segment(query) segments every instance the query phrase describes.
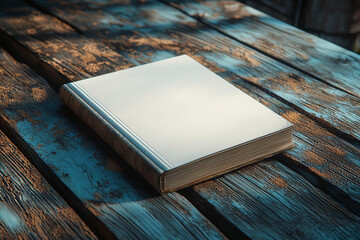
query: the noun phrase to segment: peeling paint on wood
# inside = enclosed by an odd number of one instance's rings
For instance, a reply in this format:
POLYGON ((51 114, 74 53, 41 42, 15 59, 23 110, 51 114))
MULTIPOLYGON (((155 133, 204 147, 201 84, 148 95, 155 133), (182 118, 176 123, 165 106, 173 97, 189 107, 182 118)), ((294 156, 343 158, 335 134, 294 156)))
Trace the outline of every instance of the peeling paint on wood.
POLYGON ((29 238, 50 239, 96 239, 95 236, 79 217, 51 187, 40 174, 0 130, 0 234, 0 239, 25 239, 29 238))
POLYGON ((250 238, 259 239, 287 239, 291 238, 312 239, 323 239, 352 238, 356 237, 360 223, 358 217, 348 215, 339 205, 335 204, 318 190, 312 186, 304 179, 298 175, 294 175, 291 170, 274 161, 276 157, 268 161, 244 168, 232 174, 225 175, 223 178, 212 180, 194 187, 197 193, 207 200, 207 203, 212 205, 232 222, 245 232, 250 238))

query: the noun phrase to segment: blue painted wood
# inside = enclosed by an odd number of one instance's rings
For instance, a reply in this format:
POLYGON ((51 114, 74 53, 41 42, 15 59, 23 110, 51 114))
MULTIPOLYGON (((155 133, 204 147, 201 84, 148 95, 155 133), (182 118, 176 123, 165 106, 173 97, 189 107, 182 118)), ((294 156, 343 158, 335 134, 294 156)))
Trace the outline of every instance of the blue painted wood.
MULTIPOLYGON (((37 75, 27 67, 17 63, 6 53, 1 64, 7 64, 6 77, 1 78, 4 99, 1 103, 2 111, 2 121, 6 121, 12 128, 35 152, 40 157, 83 204, 119 238, 148 238, 152 239, 167 238, 187 239, 192 238, 205 238, 214 239, 223 238, 222 234, 190 203, 182 196, 177 193, 172 193, 165 195, 160 195, 110 149, 72 114, 64 107, 59 97, 49 86, 45 80, 37 75)), ((73 31, 54 18, 39 12, 21 3, 15 3, 13 15, 6 18, 25 33, 32 25, 36 31, 43 30, 44 38, 56 39, 53 45, 34 39, 33 46, 38 46, 37 53, 46 55, 52 52, 43 52, 48 48, 63 54, 56 63, 54 54, 50 64, 55 67, 69 56, 77 61, 66 64, 72 66, 85 61, 95 50, 91 46, 100 46, 73 31), (83 43, 82 50, 77 48, 79 40, 83 43), (65 43, 57 48, 55 43, 65 43), (61 38, 62 34, 66 34, 66 38, 61 38), (16 10, 19 15, 15 17, 16 10)), ((108 62, 112 58, 114 63, 122 57, 104 46, 100 54, 106 54, 108 62)), ((58 68, 64 75, 79 74, 78 70, 75 66, 73 69, 65 68, 58 68)), ((6 5, 2 2, 1 11, 9 10, 11 5, 6 5)))
POLYGON ((285 62, 289 65, 305 71, 328 83, 354 95, 360 97, 360 56, 345 49, 313 35, 307 33, 290 25, 269 16, 243 4, 236 1, 190 1, 184 0, 178 1, 164 0, 174 6, 184 11, 191 16, 197 17, 214 27, 234 38, 285 62))
MULTIPOLYGON (((45 180, 40 174, 20 152, 14 144, 0 131, 0 235, 0 239, 24 239, 28 238, 41 239, 97 239, 96 237, 73 210, 45 180)), ((9 71, 1 65, 0 70, 1 84, 3 81, 3 77, 7 78, 3 71, 9 71)), ((4 98, 6 89, 0 86, 0 95, 4 98)), ((3 60, 3 50, 0 48, 0 59, 3 60)))
MULTIPOLYGON (((225 175, 221 180, 217 179, 195 186, 194 190, 204 198, 218 210, 228 217, 231 222, 236 224, 240 228, 252 239, 355 239, 358 237, 360 221, 358 217, 349 215, 339 205, 335 204, 321 192, 312 186, 299 175, 294 175, 292 171, 275 161, 267 161, 241 170, 230 175, 225 175)), ((272 160, 276 160, 275 156, 272 160)))
MULTIPOLYGON (((297 230, 297 234, 310 238, 314 236, 325 238, 330 235, 335 236, 340 236, 340 231, 335 227, 344 225, 345 236, 354 236, 358 233, 356 227, 359 221, 352 214, 342 209, 333 201, 325 196, 310 185, 301 177, 282 165, 269 163, 264 163, 264 166, 270 171, 263 171, 259 168, 249 167, 253 181, 263 181, 267 182, 268 186, 265 190, 270 199, 276 199, 273 201, 261 201, 254 196, 253 201, 258 205, 260 209, 265 209, 269 208, 269 203, 274 202, 278 203, 277 208, 280 212, 273 214, 267 214, 268 218, 264 218, 251 228, 248 228, 245 223, 241 224, 242 219, 239 216, 243 215, 241 203, 248 192, 257 197, 258 186, 242 182, 247 188, 247 192, 233 192, 227 185, 226 181, 220 178, 214 184, 204 185, 200 185, 199 189, 195 188, 196 192, 205 185, 205 192, 215 195, 212 198, 202 192, 200 193, 210 205, 214 206, 216 210, 237 227, 248 235, 258 234, 258 238, 266 237, 270 230, 263 232, 258 229, 271 228, 274 222, 283 221, 284 216, 283 213, 293 222, 297 222, 300 227, 297 230), (278 187, 283 185, 289 179, 290 183, 303 182, 303 184, 299 194, 296 189, 289 187, 285 196, 289 195, 289 198, 280 198, 277 192, 278 187), (328 226, 334 222, 322 221, 320 217, 312 217, 310 222, 307 216, 314 216, 318 211, 323 212, 318 208, 319 204, 329 210, 329 214, 334 212, 334 215, 327 217, 335 219, 334 225, 328 226), (306 194, 308 191, 318 199, 318 204, 309 204, 297 203, 298 197, 290 198, 290 196, 300 196, 306 194), (313 230, 313 223, 320 225, 320 232, 307 231, 308 228, 313 230), (282 180, 273 178, 273 171, 281 174, 282 180), (232 209, 232 214, 236 213, 236 219, 232 216, 228 216, 229 213, 227 209, 232 209), (225 195, 221 192, 225 187, 228 191, 225 195), (287 201, 291 203, 289 209, 286 204, 287 201), (304 214, 301 217, 296 214, 300 212, 304 214), (228 204, 237 205, 233 208, 228 204), (322 231, 328 231, 325 235, 322 231), (271 182, 266 179, 273 179, 271 182)), ((138 64, 174 55, 178 51, 185 51, 212 69, 218 72, 230 80, 239 78, 229 71, 225 71, 216 64, 208 60, 211 56, 215 58, 221 54, 220 48, 210 47, 203 36, 199 33, 199 39, 193 36, 185 35, 185 31, 192 30, 184 26, 173 28, 177 31, 172 30, 172 39, 161 38, 166 34, 160 31, 163 26, 157 22, 153 23, 149 20, 141 23, 144 28, 138 28, 138 33, 128 32, 121 34, 112 28, 108 29, 103 27, 108 25, 112 27, 122 25, 117 22, 114 23, 108 22, 102 25, 97 22, 89 22, 87 18, 82 15, 83 21, 88 23, 92 26, 99 26, 98 30, 100 38, 103 33, 102 41, 111 43, 113 48, 122 53, 134 64, 138 64), (176 34, 183 34, 185 43, 180 45, 176 34), (114 30, 112 38, 106 37, 106 31, 114 30), (154 29, 158 30, 159 37, 150 34, 156 31, 154 29), (156 29, 156 23, 161 26, 156 29), (198 45, 204 45, 202 50, 198 45), (154 28, 149 24, 155 24, 154 28), (119 35, 118 39, 113 36, 119 35), (150 45, 147 39, 151 40, 150 45), (211 53, 205 54, 211 50, 211 53)), ((310 146, 306 145, 316 155, 308 157, 307 159, 315 159, 318 154, 324 154, 327 149, 322 147, 324 142, 328 138, 339 145, 347 151, 346 156, 353 156, 358 153, 350 147, 346 148, 346 144, 342 144, 336 137, 330 134, 308 119, 301 115, 297 118, 293 118, 291 109, 275 99, 271 99, 277 103, 268 105, 278 111, 283 110, 288 119, 300 121, 299 128, 303 124, 308 124, 312 127, 309 129, 303 128, 304 134, 311 130, 321 129, 325 134, 318 139, 312 139, 312 135, 308 135, 310 140, 314 143, 319 142, 321 147, 318 151, 310 146)), ((66 44, 62 49, 61 53, 43 45, 37 50, 43 52, 39 57, 53 65, 56 69, 62 70, 61 66, 54 64, 54 58, 58 60, 64 59, 73 48, 66 49, 71 45, 66 44)), ((278 236, 292 236, 291 225, 287 228, 283 224, 284 228, 276 228, 271 231, 277 231, 278 236)), ((79 72, 84 71, 84 65, 80 68, 75 68, 78 60, 68 57, 66 62, 67 66, 71 67, 79 72)), ((25 138, 33 135, 29 121, 20 132, 25 138)), ((119 16, 131 16, 136 17, 126 6, 122 7, 117 7, 111 6, 115 9, 123 9, 123 14, 116 14, 119 16)), ((94 53, 94 48, 85 49, 80 53, 79 58, 85 55, 94 53)), ((161 4, 164 15, 160 17, 163 22, 166 15, 175 16, 166 12, 170 9, 161 4)), ((233 84, 238 84, 250 87, 252 86, 241 80, 234 80, 233 84)), ((269 97, 260 91, 259 95, 263 102, 267 102, 269 97)), ((28 41, 22 41, 31 48, 34 46, 38 46, 36 42, 30 42, 28 37, 28 41)), ((38 132, 45 121, 49 116, 44 119, 40 117, 38 132)), ((42 138, 34 138, 27 141, 38 144, 42 138)), ((95 10, 92 14, 93 19, 100 19, 95 10)), ((236 179, 236 175, 229 174, 224 178, 236 179)), ((194 25, 193 20, 188 22, 189 26, 194 25)), ((341 158, 346 165, 347 157, 341 158)), ((69 145, 74 144, 70 141, 65 142, 69 145)), ((69 9, 77 9, 73 6, 69 6, 69 9)), ((43 147, 44 155, 48 151, 43 147)), ((239 170, 240 175, 246 170, 239 170)), ((142 15, 145 12, 137 9, 142 15)), ((111 19, 115 21, 115 13, 111 19)), ((88 30, 92 33, 97 29, 88 30)), ((210 37, 213 37, 212 32, 209 32, 210 37)), ((65 135, 61 135, 60 139, 63 139, 65 135)), ((70 139, 74 141, 76 135, 70 139)), ((155 17, 160 15, 153 13, 155 17)), ((335 153, 335 155, 340 157, 341 155, 335 153)), ((82 30, 86 32, 85 26, 82 30)), ((50 34, 45 32, 42 35, 50 34)), ((181 19, 181 15, 176 17, 181 19)), ((67 43, 72 41, 67 39, 67 43)), ((238 185, 236 189, 241 189, 238 185)), ((85 132, 80 134, 84 136, 85 132)), ((47 42, 51 44, 51 40, 47 42)), ((56 115, 56 119, 60 118, 56 115)), ((299 113, 294 112, 295 115, 299 113)))
MULTIPOLYGON (((332 134, 304 115, 299 113, 282 103, 261 91, 255 87, 234 79, 231 83, 235 84, 239 88, 288 120, 295 125, 294 140, 296 147, 285 152, 284 155, 295 161, 300 163, 308 168, 307 171, 311 172, 330 183, 335 188, 339 188, 354 201, 357 205, 360 203, 360 180, 359 176, 360 170, 360 150, 352 146, 347 144, 336 136, 332 134)), ((312 182, 316 185, 315 178, 312 182)), ((335 198, 340 196, 333 195, 335 198)))

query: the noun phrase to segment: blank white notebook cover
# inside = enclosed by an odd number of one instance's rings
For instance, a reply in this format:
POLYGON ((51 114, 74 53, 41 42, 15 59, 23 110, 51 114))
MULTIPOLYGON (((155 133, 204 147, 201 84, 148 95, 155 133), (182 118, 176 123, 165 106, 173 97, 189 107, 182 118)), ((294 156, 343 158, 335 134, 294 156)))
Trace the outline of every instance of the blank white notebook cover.
POLYGON ((92 78, 67 84, 83 94, 82 98, 90 98, 92 107, 102 110, 104 118, 118 129, 129 140, 138 147, 157 165, 164 171, 190 162, 215 153, 256 139, 290 127, 292 124, 209 70, 188 56, 184 55, 177 57, 92 78))
POLYGON ((290 123, 226 81, 186 55, 177 57, 96 77, 73 83, 84 90, 123 124, 156 154, 161 157, 164 165, 172 168, 220 151, 255 139, 289 127, 290 123))

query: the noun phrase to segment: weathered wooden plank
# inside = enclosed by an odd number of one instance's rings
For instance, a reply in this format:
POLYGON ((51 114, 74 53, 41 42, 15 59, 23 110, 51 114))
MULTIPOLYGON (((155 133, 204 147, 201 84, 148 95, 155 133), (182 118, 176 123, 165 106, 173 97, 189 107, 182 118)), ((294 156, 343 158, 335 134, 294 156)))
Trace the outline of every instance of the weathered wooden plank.
POLYGON ((305 32, 290 25, 271 17, 243 4, 236 1, 189 1, 185 0, 177 1, 164 0, 174 6, 184 11, 190 15, 198 18, 241 42, 249 45, 289 65, 305 71, 311 76, 315 76, 323 81, 328 83, 354 95, 360 97, 360 57, 356 54, 320 38, 305 32))
MULTIPOLYGON (((8 12, 2 16, 2 20, 0 27, 12 26, 16 30, 12 32, 8 27, 9 33, 13 33, 13 37, 19 39, 23 39, 24 46, 30 48, 34 54, 27 54, 25 50, 22 55, 23 61, 32 63, 34 68, 41 72, 44 69, 48 77, 53 79, 52 86, 58 88, 63 84, 70 80, 86 78, 95 73, 100 74, 122 69, 127 68, 132 65, 119 54, 106 47, 89 40, 75 32, 72 28, 55 18, 50 18, 34 9, 33 10, 21 6, 25 3, 10 3, 14 6, 4 6, 8 2, 3 2, 3 10, 13 7, 17 9, 14 13, 8 12), (36 56, 42 56, 41 60, 47 64, 44 64, 36 60, 36 56), (48 50, 54 53, 50 59, 46 51, 48 50), (71 63, 62 59, 72 58, 71 63), (56 67, 57 71, 53 72, 51 67, 56 67), (106 61, 101 60, 106 55, 106 61), (22 18, 17 17, 22 14, 22 18), (20 5, 17 8, 16 4, 20 5), (114 68, 115 64, 118 67, 114 68)), ((4 35, 1 40, 4 40, 4 35)))
POLYGON ((193 200, 199 200, 199 206, 204 208, 209 204, 219 211, 229 219, 231 223, 237 224, 240 229, 252 239, 355 239, 358 237, 360 221, 358 217, 350 216, 340 207, 329 199, 318 190, 310 185, 300 175, 295 175, 287 168, 275 161, 269 161, 244 168, 233 174, 225 175, 222 179, 217 179, 200 184, 194 187, 193 191, 189 191, 188 195, 193 196, 196 190, 196 194, 193 200), (197 196, 197 193, 201 195, 202 199, 197 196))
POLYGON ((10 140, 0 130, 0 232, 0 239, 85 239, 96 239, 96 237, 73 210, 66 203, 22 154, 10 140))
MULTIPOLYGON (((195 24, 192 19, 180 16, 175 17, 177 12, 164 5, 147 6, 137 7, 136 12, 141 16, 149 16, 146 21, 142 17, 143 28, 137 29, 137 25, 133 24, 134 31, 130 31, 132 24, 122 19, 128 16, 134 16, 136 10, 126 5, 111 5, 111 9, 105 5, 75 5, 68 2, 66 6, 59 7, 59 5, 47 5, 52 9, 56 10, 56 14, 67 19, 83 31, 94 33, 105 41, 110 38, 110 43, 118 52, 127 57, 136 65, 162 59, 167 56, 173 56, 174 54, 185 53, 192 55, 196 59, 206 65, 219 74, 232 79, 239 79, 236 75, 240 71, 237 65, 242 62, 223 52, 221 43, 212 39, 219 37, 217 33, 211 30, 196 31, 188 28, 173 26, 176 24, 180 25, 182 20, 190 24, 195 24), (159 24, 169 25, 173 23, 170 30, 159 30, 159 24), (213 41, 220 46, 217 48, 206 41, 213 41), (186 30, 195 32, 196 34, 186 34, 186 30), (78 9, 76 15, 69 9, 78 9), (86 21, 92 16, 93 22, 86 21), (173 36, 168 37, 170 31, 173 36), (229 77, 231 72, 236 73, 229 77), (103 12, 98 12, 99 8, 103 12), (221 68, 222 64, 226 67, 221 68)), ((232 82, 250 90, 249 94, 260 97, 273 109, 295 124, 297 128, 296 137, 296 142, 299 147, 292 150, 288 156, 305 165, 314 173, 325 179, 345 192, 356 204, 360 204, 359 171, 359 161, 360 155, 358 150, 349 146, 301 113, 295 111, 290 107, 273 98, 246 82, 255 83, 260 82, 262 78, 246 77, 246 81, 238 80, 232 82)), ((305 80, 290 75, 288 84, 294 84, 298 81, 303 81, 300 86, 306 84, 305 80)), ((306 90, 310 88, 310 83, 309 86, 296 89, 296 94, 292 98, 306 94, 306 90)), ((330 96, 322 100, 323 106, 330 107, 333 103, 330 96)), ((250 74, 258 74, 254 68, 249 68, 250 74)), ((332 116, 338 114, 337 109, 332 108, 332 116)), ((355 111, 349 104, 348 111, 355 111)), ((249 61, 255 61, 249 53, 249 61)), ((275 68, 267 65, 271 70, 275 68)), ((310 94, 316 94, 313 90, 310 94)), ((357 116, 357 110, 353 116, 357 116)), ((353 124, 357 125, 355 119, 353 124)))
MULTIPOLYGON (((277 213, 271 214, 271 218, 265 218, 251 229, 244 228, 242 224, 239 223, 240 219, 231 217, 226 214, 226 209, 230 208, 235 212, 231 213, 241 214, 242 209, 240 205, 236 205, 244 192, 224 195, 216 189, 228 188, 227 186, 220 177, 215 184, 210 184, 213 186, 205 189, 215 195, 214 199, 218 198, 225 198, 223 206, 218 202, 213 205, 223 218, 233 224, 233 226, 245 232, 245 235, 252 235, 257 234, 258 239, 267 235, 258 229, 268 227, 275 222, 282 221, 284 216, 279 214, 283 212, 286 213, 288 218, 295 221, 293 216, 297 216, 296 220, 299 226, 302 226, 302 228, 297 229, 297 233, 308 238, 315 236, 323 238, 332 234, 335 236, 339 236, 340 232, 337 230, 340 225, 343 230, 345 236, 355 236, 358 232, 356 227, 358 223, 356 217, 340 208, 337 204, 320 193, 319 193, 302 178, 282 165, 274 164, 264 163, 266 167, 272 172, 280 172, 286 182, 288 178, 293 182, 304 181, 304 186, 299 195, 308 191, 317 196, 319 200, 319 206, 325 205, 327 210, 331 210, 329 214, 334 212, 334 215, 328 216, 331 219, 338 219, 334 221, 322 221, 322 217, 313 217, 312 221, 308 221, 307 215, 314 215, 318 210, 318 206, 306 205, 302 204, 298 205, 296 198, 287 200, 291 202, 292 209, 286 208, 287 205, 278 200, 279 198, 273 191, 273 189, 277 189, 278 180, 273 182, 269 181, 270 187, 264 190, 271 197, 269 198, 277 199, 276 202, 280 213, 277 213), (312 229, 314 223, 321 225, 319 232, 306 231, 307 228, 312 229), (322 231, 326 230, 329 231, 326 235, 322 235, 322 231), (301 216, 297 215, 300 211, 303 215, 301 216), (287 173, 282 173, 284 169, 287 173), (334 208, 339 210, 334 211, 334 208), (312 210, 309 212, 308 208, 312 210), (228 205, 230 202, 232 205, 228 205)), ((134 63, 146 62, 168 56, 172 56, 174 54, 168 49, 169 45, 162 41, 157 42, 161 51, 158 49, 150 48, 147 46, 134 46, 134 49, 128 52, 125 49, 124 52, 131 58, 134 63), (141 48, 147 52, 144 51, 145 56, 149 56, 148 59, 142 57, 141 54, 136 48, 141 48)), ((252 170, 250 175, 254 175, 254 180, 261 181, 272 176, 265 172, 255 168, 252 170)), ((291 228, 274 229, 279 236, 292 236, 291 228)), ((266 209, 269 208, 268 202, 260 201, 254 198, 254 201, 259 204, 260 208, 266 209)), ((198 56, 197 59, 201 57, 200 52, 194 50, 186 45, 188 53, 195 52, 194 57, 198 56)), ((204 63, 211 67, 215 70, 220 69, 217 65, 202 59, 204 63)), ((256 193, 258 188, 249 184, 246 186, 250 192, 256 193)), ((279 104, 271 106, 276 109, 286 108, 289 110, 288 106, 279 104)), ((44 125, 44 120, 35 116, 36 118, 32 120, 40 120, 38 129, 44 125)), ((236 76, 236 75, 223 71, 223 75, 231 78, 236 76)), ((31 141, 34 142, 40 143, 43 138, 35 138, 31 141)), ((295 194, 293 189, 289 188, 288 194, 292 196, 295 194)), ((251 87, 252 86, 240 80, 239 84, 244 84, 251 87)), ((197 192, 193 201, 199 201, 197 192)), ((208 197, 209 201, 205 200, 205 202, 209 202, 211 206, 213 200, 208 197)), ((329 135, 336 139, 333 135, 327 133, 324 138, 325 138, 329 135)), ((47 50, 48 55, 53 54, 48 48, 47 50)), ((122 46, 120 41, 114 43, 117 45, 122 46)), ((174 43, 173 48, 178 49, 179 47, 174 43)), ((26 137, 27 133, 23 130, 22 134, 26 137)), ((232 178, 232 173, 225 176, 232 178)), ((151 31, 151 29, 149 28, 143 31, 151 31)), ((260 93, 260 96, 264 96, 264 93, 260 93)), ((209 210, 205 205, 205 211, 209 210)), ((317 125, 312 122, 308 124, 317 125)), ((68 145, 73 143, 69 141, 68 145)), ((107 32, 106 28, 103 32, 107 32)), ((27 126, 28 130, 31 127, 27 126)), ((242 169, 238 172, 241 173, 242 169)), ((222 223, 227 224, 228 222, 222 223)), ((189 196, 186 192, 185 194, 189 196)))
POLYGON ((284 163, 297 171, 302 172, 299 165, 306 166, 306 171, 311 173, 317 178, 307 177, 310 182, 326 191, 330 191, 330 195, 339 201, 346 205, 349 199, 353 203, 347 206, 360 214, 360 180, 359 176, 360 170, 360 150, 348 144, 326 130, 304 115, 297 112, 288 106, 269 96, 260 91, 255 87, 237 80, 231 81, 244 91, 287 119, 295 125, 294 140, 296 147, 284 153, 287 158, 284 163), (329 186, 324 186, 323 180, 331 184, 329 186), (341 191, 337 192, 339 188, 341 191))
MULTIPOLYGON (((251 49, 236 41, 230 39, 207 26, 199 23, 193 19, 159 2, 147 0, 146 4, 136 3, 132 5, 128 2, 124 4, 113 2, 107 6, 106 1, 99 3, 78 4, 75 9, 76 0, 64 2, 55 0, 51 5, 45 5, 56 15, 67 20, 84 32, 91 32, 91 36, 98 34, 103 40, 109 42, 126 57, 138 56, 145 58, 141 63, 157 58, 147 54, 148 49, 155 49, 159 60, 170 56, 165 51, 170 51, 176 54, 185 53, 193 55, 201 52, 201 58, 197 59, 209 67, 213 66, 213 71, 218 72, 228 70, 268 91, 272 92, 274 96, 291 105, 316 120, 328 129, 360 147, 360 99, 330 86, 289 67, 277 61, 251 49), (142 19, 137 22, 133 19, 142 19)), ((40 4, 42 0, 35 0, 40 4)), ((356 73, 357 66, 354 69, 356 73)))
MULTIPOLYGON (((99 221, 89 220, 88 224, 102 238, 112 237, 112 233, 119 238, 146 238, 150 239, 169 238, 187 239, 192 238, 223 238, 222 234, 182 196, 176 193, 160 196, 123 161, 111 150, 107 147, 64 107, 59 97, 49 86, 45 80, 38 76, 26 66, 20 65, 4 52, 0 53, 1 94, 2 122, 5 122, 10 130, 23 137, 24 143, 28 145, 41 160, 51 167, 51 172, 42 172, 42 174, 50 178, 53 173, 70 189, 75 196, 63 196, 73 201, 81 201, 78 211, 86 216, 90 214, 99 221)), ((85 54, 91 54, 88 50, 85 54)))

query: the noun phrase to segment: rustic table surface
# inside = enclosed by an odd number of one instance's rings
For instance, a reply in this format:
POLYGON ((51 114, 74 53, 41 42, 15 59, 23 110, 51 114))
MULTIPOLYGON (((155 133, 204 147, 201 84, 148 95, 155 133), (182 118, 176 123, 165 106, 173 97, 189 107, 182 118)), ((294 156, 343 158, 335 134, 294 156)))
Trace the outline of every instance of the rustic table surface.
POLYGON ((196 238, 203 239, 239 238, 262 239, 360 239, 360 56, 295 28, 235 1, 106 0, 0 0, 0 7, 0 193, 0 239, 50 239, 54 238, 67 239, 121 238, 128 239, 196 238), (294 140, 296 147, 284 153, 217 178, 177 192, 160 195, 71 112, 60 101, 58 90, 61 84, 171 57, 179 54, 188 54, 237 87, 295 124, 294 140))

